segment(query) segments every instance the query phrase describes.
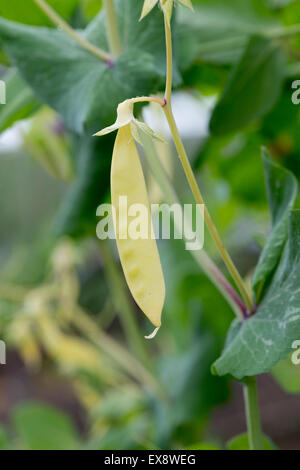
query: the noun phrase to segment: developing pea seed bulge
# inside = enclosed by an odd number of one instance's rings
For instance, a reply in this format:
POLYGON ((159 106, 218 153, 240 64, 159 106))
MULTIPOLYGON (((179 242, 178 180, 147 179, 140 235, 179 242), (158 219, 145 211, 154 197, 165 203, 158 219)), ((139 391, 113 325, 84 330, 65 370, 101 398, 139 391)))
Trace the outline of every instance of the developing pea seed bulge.
POLYGON ((133 239, 129 237, 123 237, 121 233, 124 229, 123 222, 119 220, 119 196, 127 195, 128 205, 141 204, 147 208, 148 216, 151 221, 150 209, 144 176, 136 146, 131 133, 130 125, 119 128, 114 148, 111 172, 111 189, 112 203, 116 211, 115 226, 117 244, 122 265, 128 286, 137 304, 153 324, 159 328, 161 324, 161 314, 165 298, 165 284, 156 242, 151 235, 153 230, 151 222, 149 228, 149 236, 145 239, 133 239))

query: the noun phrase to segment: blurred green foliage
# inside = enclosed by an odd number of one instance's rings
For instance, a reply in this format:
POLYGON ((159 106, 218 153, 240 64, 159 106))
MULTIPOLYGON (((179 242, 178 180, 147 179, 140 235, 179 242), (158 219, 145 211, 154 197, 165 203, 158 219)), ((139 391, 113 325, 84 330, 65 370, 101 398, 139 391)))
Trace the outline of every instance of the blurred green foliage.
MULTIPOLYGON (((29 130, 19 131, 19 147, 0 151, 1 262, 0 285, 0 337, 6 339, 10 348, 18 349, 32 376, 51 366, 70 381, 88 417, 89 430, 83 438, 65 414, 39 403, 18 404, 12 414, 9 426, 0 429, 0 448, 59 449, 83 448, 96 449, 216 448, 208 430, 212 411, 229 398, 228 379, 211 376, 211 365, 221 353, 233 315, 227 304, 178 239, 158 243, 168 290, 163 317, 164 325, 154 342, 146 343, 141 336, 148 327, 123 284, 133 322, 150 364, 149 370, 124 334, 124 314, 114 300, 118 296, 95 234, 97 205, 109 201, 109 172, 114 137, 95 139, 90 134, 114 120, 116 104, 125 98, 162 91, 164 82, 164 39, 161 14, 157 9, 142 22, 138 22, 141 1, 137 0, 118 0, 117 7, 125 50, 112 70, 57 30, 32 1, 22 2, 21 10, 11 1, 0 1, 0 42, 12 65, 4 69, 9 102, 0 109, 0 132, 30 116, 29 130), (53 256, 63 246, 55 263, 53 256), (41 30, 31 25, 52 27, 41 30)), ((296 2, 277 2, 257 0, 197 0, 194 14, 178 6, 174 21, 175 69, 176 89, 187 89, 195 99, 212 99, 211 133, 198 139, 194 167, 206 200, 226 243, 244 275, 252 276, 261 248, 268 235, 270 221, 260 147, 267 146, 275 161, 300 176, 300 108, 291 103, 291 67, 299 63, 300 44, 298 35, 279 39, 273 31, 300 22, 300 9, 296 2)), ((83 34, 95 44, 107 48, 104 16, 98 1, 90 0, 49 2, 68 21, 85 29, 83 34)), ((299 393, 299 369, 280 361, 272 372, 286 392, 299 393)), ((248 449, 247 435, 232 440, 228 449, 248 449)), ((206 248, 223 269, 213 246, 206 236, 206 248)), ((119 270, 114 250, 109 246, 111 262, 119 270)), ((182 190, 181 198, 190 198, 182 190)), ((16 143, 17 130, 11 139, 16 143)))
MULTIPOLYGON (((229 442, 227 444, 227 449, 230 450, 250 450, 248 435, 247 434, 243 434, 234 438, 229 442)), ((264 446, 264 450, 276 450, 276 447, 272 441, 266 436, 265 435, 263 444, 264 446)))

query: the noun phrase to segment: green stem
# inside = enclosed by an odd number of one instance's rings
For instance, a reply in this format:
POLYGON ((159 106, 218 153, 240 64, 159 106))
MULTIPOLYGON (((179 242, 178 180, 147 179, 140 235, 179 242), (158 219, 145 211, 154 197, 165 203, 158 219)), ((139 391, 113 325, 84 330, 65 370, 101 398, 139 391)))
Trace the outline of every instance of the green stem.
POLYGON ((108 38, 110 50, 115 59, 122 53, 120 36, 118 26, 118 22, 114 2, 114 0, 103 0, 103 4, 106 12, 107 28, 108 38))
POLYGON ((246 416, 248 433, 249 440, 250 450, 263 450, 263 439, 261 425, 260 421, 259 408, 257 386, 257 380, 255 376, 247 378, 247 379, 244 385, 244 396, 246 412, 246 416))
POLYGON ((131 102, 134 103, 151 102, 157 103, 158 104, 163 107, 164 105, 165 107, 165 101, 157 97, 153 97, 143 96, 142 97, 138 97, 131 99, 131 102))
POLYGON ((165 100, 168 106, 171 107, 171 96, 172 92, 173 74, 173 55, 172 38, 171 27, 165 15, 164 16, 165 33, 166 45, 166 58, 167 62, 166 73, 166 81, 165 96, 165 100))
POLYGON ((250 295, 239 273, 232 260, 223 243, 215 225, 206 206, 198 185, 180 136, 178 130, 171 108, 168 103, 164 109, 178 154, 188 182, 196 203, 200 205, 204 205, 204 214, 205 222, 212 237, 226 266, 241 294, 250 313, 253 311, 253 303, 250 295))
MULTIPOLYGON (((202 250, 191 251, 191 254, 197 263, 215 286, 227 301, 238 319, 242 319, 246 312, 246 308, 241 299, 213 261, 203 248, 202 250)), ((176 204, 181 204, 176 192, 159 158, 152 140, 145 135, 140 137, 142 137, 146 160, 151 172, 153 175, 163 194, 164 198, 169 205, 176 204)), ((190 224, 190 221, 185 220, 185 224, 190 224)))
POLYGON ((51 20, 56 26, 60 28, 75 41, 82 47, 102 60, 108 63, 112 63, 112 58, 110 54, 94 45, 78 34, 68 23, 64 21, 50 5, 44 0, 34 0, 35 2, 41 9, 51 20))
POLYGON ((200 205, 204 204, 204 212, 205 222, 211 235, 226 266, 240 292, 250 313, 253 311, 253 302, 251 296, 248 291, 243 280, 240 275, 224 245, 211 217, 203 198, 192 169, 182 141, 174 118, 171 103, 172 81, 172 39, 171 28, 165 17, 166 46, 167 60, 167 73, 165 99, 166 104, 163 109, 165 113, 174 142, 184 171, 188 182, 196 203, 200 205))
POLYGON ((103 241, 99 244, 102 257, 105 265, 113 301, 118 312, 119 312, 123 327, 129 344, 143 364, 149 366, 149 357, 146 348, 145 341, 140 333, 130 301, 126 292, 123 279, 109 247, 108 242, 103 241))

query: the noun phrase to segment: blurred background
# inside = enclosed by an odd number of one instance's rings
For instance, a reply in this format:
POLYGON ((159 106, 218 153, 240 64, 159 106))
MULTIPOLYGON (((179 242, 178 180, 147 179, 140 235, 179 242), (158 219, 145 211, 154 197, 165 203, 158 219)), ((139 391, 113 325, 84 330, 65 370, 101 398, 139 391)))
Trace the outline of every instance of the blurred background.
MULTIPOLYGON (((136 306, 126 286, 113 242, 96 240, 97 205, 109 201, 109 170, 114 136, 97 139, 79 137, 67 127, 62 116, 39 100, 3 52, 0 74, 7 86, 7 104, 0 107, 0 337, 7 345, 6 365, 0 365, 0 449, 184 449, 223 448, 229 440, 246 429, 241 384, 211 375, 210 366, 222 351, 227 330, 234 316, 226 302, 203 273, 199 265, 179 240, 160 241, 159 246, 167 288, 162 327, 154 340, 146 341, 143 336, 151 332, 151 326, 136 306)), ((266 144, 278 162, 300 176, 300 107, 291 103, 291 82, 300 77, 300 44, 297 36, 285 45, 291 52, 279 97, 258 119, 222 135, 211 132, 209 125, 211 114, 244 47, 246 29, 259 22, 274 25, 300 23, 300 2, 287 0, 243 1, 238 8, 236 2, 195 2, 197 15, 204 19, 197 24, 194 39, 205 46, 197 51, 197 59, 182 72, 182 81, 174 95, 175 116, 208 206, 230 252, 243 275, 250 278, 268 233, 270 221, 260 152, 266 144), (231 33, 238 20, 241 31, 231 33)), ((281 449, 300 449, 300 369, 283 360, 272 372, 258 378, 263 429, 281 449)), ((167 141, 156 149, 181 201, 189 202, 191 198, 162 115, 155 107, 148 106, 138 111, 150 126, 157 129, 167 141)), ((50 2, 73 26, 82 28, 97 15, 101 7, 100 0, 65 1, 66 11, 59 2, 50 2)), ((21 0, 0 1, 0 16, 11 20, 41 26, 53 26, 34 5, 20 12, 21 0)), ((141 151, 151 202, 164 201, 164 195, 147 166, 147 156, 141 151)), ((204 248, 226 273, 207 234, 204 248)), ((179 37, 190 12, 178 7, 176 13, 182 22, 176 33, 179 37)), ((270 76, 269 83, 278 78, 270 76)))

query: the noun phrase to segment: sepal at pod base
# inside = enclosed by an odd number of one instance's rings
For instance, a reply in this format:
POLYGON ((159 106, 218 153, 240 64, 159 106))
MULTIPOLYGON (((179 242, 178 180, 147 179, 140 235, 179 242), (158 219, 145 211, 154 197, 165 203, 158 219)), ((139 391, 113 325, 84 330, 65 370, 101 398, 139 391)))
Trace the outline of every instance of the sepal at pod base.
POLYGON ((171 19, 174 1, 178 1, 181 4, 193 10, 193 8, 191 0, 145 0, 144 3, 141 16, 140 19, 141 20, 150 13, 150 12, 158 2, 169 24, 171 19))

